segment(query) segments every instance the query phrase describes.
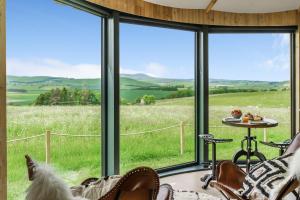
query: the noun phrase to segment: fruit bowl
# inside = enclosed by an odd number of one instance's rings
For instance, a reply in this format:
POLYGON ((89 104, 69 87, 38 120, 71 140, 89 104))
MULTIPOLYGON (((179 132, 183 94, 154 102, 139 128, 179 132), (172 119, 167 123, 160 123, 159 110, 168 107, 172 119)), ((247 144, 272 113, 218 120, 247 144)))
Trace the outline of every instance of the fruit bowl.
POLYGON ((231 116, 236 119, 240 119, 242 115, 242 111, 238 109, 236 109, 231 112, 231 116))

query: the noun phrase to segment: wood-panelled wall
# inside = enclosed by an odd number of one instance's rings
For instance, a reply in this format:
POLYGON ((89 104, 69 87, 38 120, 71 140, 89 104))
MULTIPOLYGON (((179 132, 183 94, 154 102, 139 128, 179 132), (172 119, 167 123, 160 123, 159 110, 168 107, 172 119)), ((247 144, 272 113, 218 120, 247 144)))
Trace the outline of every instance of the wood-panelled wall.
POLYGON ((0 199, 2 200, 6 200, 7 198, 7 158, 6 135, 6 4, 5 0, 0 0, 0 199))
POLYGON ((298 25, 297 18, 297 10, 288 11, 284 12, 268 13, 260 14, 236 13, 223 12, 217 11, 211 11, 207 14, 205 10, 195 9, 185 9, 168 7, 146 2, 142 0, 86 0, 88 1, 102 6, 108 8, 116 10, 123 12, 145 17, 163 20, 195 24, 219 25, 230 26, 283 26, 298 25))

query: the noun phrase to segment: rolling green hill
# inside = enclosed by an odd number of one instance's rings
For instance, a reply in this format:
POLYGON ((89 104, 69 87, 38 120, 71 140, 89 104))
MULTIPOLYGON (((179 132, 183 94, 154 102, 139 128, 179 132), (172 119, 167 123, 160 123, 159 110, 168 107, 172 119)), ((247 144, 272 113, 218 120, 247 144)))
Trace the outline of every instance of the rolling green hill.
POLYGON ((288 88, 290 87, 289 83, 290 85, 289 81, 274 82, 262 81, 258 81, 240 80, 230 80, 216 79, 212 79, 209 81, 211 89, 212 88, 222 87, 226 86, 230 88, 235 88, 238 86, 239 89, 249 88, 261 90, 266 89, 277 89, 288 88))
POLYGON ((122 74, 122 77, 130 78, 133 79, 150 83, 153 83, 161 85, 178 85, 193 86, 194 80, 192 79, 178 79, 160 78, 154 77, 144 74, 139 73, 137 74, 122 74))
MULTIPOLYGON (((13 105, 32 105, 38 95, 55 88, 61 88, 65 87, 69 89, 87 89, 93 91, 99 95, 101 87, 101 79, 81 79, 57 77, 39 76, 30 77, 22 76, 8 76, 7 80, 8 104, 13 105)), ((158 99, 166 98, 171 94, 181 89, 186 88, 194 89, 194 79, 174 79, 153 77, 145 74, 122 74, 120 79, 121 99, 127 102, 134 102, 139 97, 146 95, 153 95, 158 99)), ((249 89, 261 91, 274 89, 278 90, 289 89, 289 81, 279 82, 253 81, 241 80, 233 80, 211 79, 210 82, 210 90, 212 91, 216 90, 221 91, 225 90, 229 92, 235 89, 239 92, 238 89, 249 89)))

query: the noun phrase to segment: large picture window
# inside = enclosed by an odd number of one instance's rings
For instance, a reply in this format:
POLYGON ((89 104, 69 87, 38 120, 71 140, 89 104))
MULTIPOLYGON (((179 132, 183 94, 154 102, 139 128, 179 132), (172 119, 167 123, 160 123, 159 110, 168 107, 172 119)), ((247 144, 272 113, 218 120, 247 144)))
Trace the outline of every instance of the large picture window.
POLYGON ((211 133, 217 138, 234 139, 232 143, 218 144, 217 153, 217 160, 231 159, 241 145, 241 141, 247 134, 247 129, 226 126, 221 120, 230 116, 232 110, 239 109, 245 114, 249 113, 278 121, 278 126, 266 129, 252 129, 252 135, 256 137, 259 151, 269 158, 277 156, 278 152, 261 144, 260 141, 269 141, 280 142, 290 138, 294 134, 295 118, 294 40, 293 27, 271 28, 256 29, 247 27, 233 28, 186 24, 141 18, 103 8, 84 1, 57 1, 82 9, 81 11, 49 2, 26 1, 16 0, 7 2, 7 103, 8 199, 23 199, 27 181, 23 155, 28 154, 38 161, 52 164, 70 185, 77 184, 87 177, 98 177, 104 175, 122 174, 136 167, 147 166, 156 169, 164 175, 189 167, 194 170, 207 166, 211 151, 199 135, 211 133), (29 4, 36 6, 29 8, 29 4), (82 10, 95 14, 85 13, 82 10))
POLYGON ((195 70, 195 55, 194 51, 195 47, 195 33, 191 31, 186 31, 122 23, 120 27, 120 102, 121 106, 120 111, 120 138, 121 148, 120 152, 121 158, 121 171, 124 172, 134 167, 145 165, 155 168, 161 168, 185 163, 195 161, 195 86, 194 82, 195 70))
POLYGON ((271 148, 260 144, 260 141, 266 141, 281 142, 291 137, 291 97, 291 47, 291 34, 287 33, 249 33, 245 34, 227 33, 215 33, 209 35, 209 128, 210 132, 221 138, 230 138, 234 139, 233 143, 221 144, 217 156, 218 159, 231 159, 236 151, 241 147, 240 142, 247 134, 247 129, 227 126, 221 123, 222 118, 230 116, 233 109, 240 109, 245 114, 250 113, 253 115, 257 114, 262 117, 274 119, 278 122, 278 126, 274 128, 258 129, 252 129, 252 134, 257 137, 258 146, 258 150, 264 154, 267 158, 272 158, 278 156, 278 152, 271 148))
POLYGON ((42 163, 47 162, 56 168, 58 172, 70 185, 74 185, 91 176, 99 177, 101 170, 101 145, 100 141, 101 129, 100 85, 101 69, 101 18, 49 1, 17 0, 7 2, 7 107, 8 188, 8 200, 24 199, 25 191, 29 183, 26 171, 24 155, 28 154, 37 161, 42 163))

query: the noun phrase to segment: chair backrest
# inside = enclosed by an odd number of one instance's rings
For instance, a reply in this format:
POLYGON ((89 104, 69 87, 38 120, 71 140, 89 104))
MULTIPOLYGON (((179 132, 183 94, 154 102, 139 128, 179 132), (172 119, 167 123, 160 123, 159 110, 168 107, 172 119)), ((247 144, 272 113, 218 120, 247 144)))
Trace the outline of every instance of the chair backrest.
POLYGON ((105 195, 98 200, 155 200, 157 196, 159 189, 159 178, 157 174, 153 169, 146 167, 139 167, 132 170, 125 174, 111 190, 105 195))
POLYGON ((300 134, 298 133, 297 133, 294 138, 293 140, 287 149, 284 153, 284 155, 290 154, 291 153, 295 153, 298 148, 299 150, 300 146, 300 134))

